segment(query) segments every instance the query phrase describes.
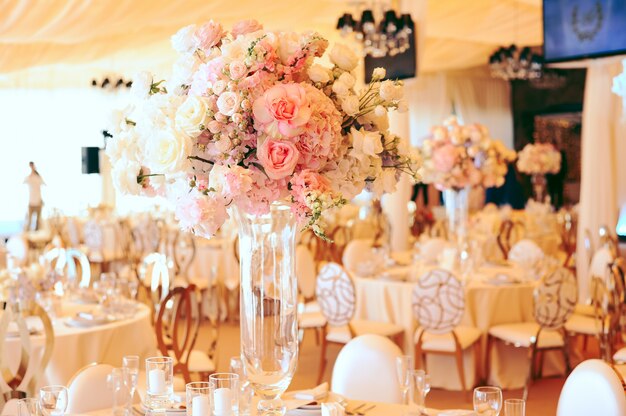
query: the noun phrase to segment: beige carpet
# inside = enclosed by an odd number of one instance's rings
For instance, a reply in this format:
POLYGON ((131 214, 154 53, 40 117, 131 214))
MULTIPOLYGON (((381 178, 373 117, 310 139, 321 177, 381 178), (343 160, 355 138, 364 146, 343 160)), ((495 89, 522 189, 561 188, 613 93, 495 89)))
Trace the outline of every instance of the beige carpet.
MULTIPOLYGON (((527 415, 538 416, 555 416, 558 399, 565 377, 557 378, 546 378, 535 381, 530 390, 527 406, 527 415)), ((319 348, 316 344, 313 333, 308 333, 301 346, 298 367, 294 379, 291 384, 290 390, 309 388, 316 385, 316 379, 319 367, 319 348)), ((220 337, 218 343, 218 350, 217 365, 218 371, 227 371, 229 366, 229 358, 239 354, 239 328, 237 324, 223 324, 220 329, 220 337)), ((437 389, 433 389, 427 398, 427 406, 437 408, 471 408, 471 398, 465 399, 463 393, 437 389)), ((325 380, 330 381, 333 364, 341 347, 330 345, 327 356, 329 361, 326 369, 325 380)), ((504 398, 519 398, 523 394, 521 390, 509 390, 504 392, 504 398)), ((206 338, 201 329, 196 348, 203 348, 208 344, 206 338)), ((589 351, 592 356, 593 351, 589 351)))

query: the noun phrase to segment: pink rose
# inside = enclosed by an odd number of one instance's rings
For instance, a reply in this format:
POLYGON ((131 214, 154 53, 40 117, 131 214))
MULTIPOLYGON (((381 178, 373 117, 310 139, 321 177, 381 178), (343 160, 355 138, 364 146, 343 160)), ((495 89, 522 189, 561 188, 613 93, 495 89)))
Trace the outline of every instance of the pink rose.
POLYGON ((432 157, 435 169, 441 172, 448 172, 452 170, 455 165, 457 158, 457 150, 455 146, 450 144, 446 144, 433 150, 433 154, 432 157))
POLYGON ((243 20, 238 22, 233 25, 231 32, 235 38, 240 35, 244 35, 246 34, 255 32, 263 29, 263 26, 257 21, 253 19, 248 20, 243 20))
POLYGON ((268 177, 275 180, 280 179, 292 174, 300 156, 299 152, 293 143, 283 140, 275 140, 267 137, 257 148, 257 156, 268 177))
POLYGON ((263 96, 256 99, 253 104, 253 113, 258 129, 267 133, 273 137, 293 137, 303 132, 304 128, 310 117, 311 111, 305 90, 300 84, 278 84, 266 91, 263 96))
POLYGON ((198 49, 207 50, 214 46, 218 45, 225 34, 221 25, 211 20, 207 23, 197 28, 194 33, 193 38, 196 45, 198 49))
POLYGON ((229 70, 231 79, 236 80, 238 80, 245 76, 248 72, 248 68, 247 67, 243 62, 239 61, 234 61, 229 64, 229 70))

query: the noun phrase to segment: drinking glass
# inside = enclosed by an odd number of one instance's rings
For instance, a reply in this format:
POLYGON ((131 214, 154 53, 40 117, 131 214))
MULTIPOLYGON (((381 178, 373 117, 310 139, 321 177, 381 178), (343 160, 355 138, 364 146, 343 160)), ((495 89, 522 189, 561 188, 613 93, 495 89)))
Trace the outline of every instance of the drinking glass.
POLYGON ((215 373, 209 376, 209 382, 211 409, 213 416, 238 416, 239 388, 239 377, 237 374, 229 373, 215 373))
POLYGON ((420 406, 425 407, 426 403, 425 404, 426 397, 429 392, 431 388, 430 380, 430 376, 423 370, 416 370, 412 373, 413 375, 416 397, 415 399, 417 404, 420 406))
POLYGON ((130 298, 130 299, 135 300, 137 299, 139 284, 138 280, 134 278, 130 278, 127 282, 128 282, 128 287, 130 298))
POLYGON ((480 415, 491 416, 499 416, 502 406, 502 393, 500 388, 487 386, 485 387, 479 387, 474 389, 473 398, 474 411, 480 415))
POLYGON ((35 398, 26 398, 18 400, 17 404, 18 416, 38 416, 38 400, 35 398))
POLYGON ((123 370, 124 382, 129 392, 130 396, 130 401, 128 405, 128 411, 132 414, 132 403, 136 389, 138 381, 139 365, 139 357, 135 355, 128 355, 123 357, 123 370))
POLYGON ((146 381, 147 385, 146 398, 146 407, 151 410, 156 411, 165 411, 170 405, 171 397, 173 393, 173 359, 170 357, 152 357, 146 359, 146 381))
POLYGON ((230 372, 239 375, 239 414, 242 416, 249 415, 252 398, 253 393, 245 373, 245 368, 240 356, 235 356, 230 358, 230 372))
POLYGON ((66 386, 56 385, 42 387, 39 391, 39 406, 43 415, 46 416, 62 416, 65 412, 67 408, 69 399, 68 396, 68 391, 66 386))
POLYGON ((210 383, 202 381, 200 382, 193 382, 186 384, 186 416, 210 416, 210 383))
POLYGON ((525 401, 522 399, 506 399, 504 402, 504 412, 505 416, 525 416, 525 401))
POLYGON ((407 355, 396 357, 396 363, 397 375, 401 390, 403 399, 403 404, 407 405, 410 404, 410 395, 409 393, 411 389, 412 379, 412 373, 414 369, 414 364, 413 357, 407 355))
POLYGON ((125 370, 122 368, 114 368, 109 376, 108 375, 107 382, 108 387, 113 393, 113 403, 112 414, 115 416, 128 416, 132 413, 131 404, 131 398, 129 389, 125 382, 125 370))

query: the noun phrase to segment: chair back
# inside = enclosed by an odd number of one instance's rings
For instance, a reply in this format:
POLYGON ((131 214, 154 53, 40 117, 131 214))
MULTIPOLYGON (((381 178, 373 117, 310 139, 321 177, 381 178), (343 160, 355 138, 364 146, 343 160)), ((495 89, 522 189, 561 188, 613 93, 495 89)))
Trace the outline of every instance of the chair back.
POLYGON ((599 229, 598 235, 599 237, 599 247, 607 247, 610 251, 614 258, 618 256, 619 250, 617 237, 611 230, 608 226, 602 225, 599 229))
POLYGON ((193 284, 186 287, 177 287, 172 289, 163 300, 160 305, 155 325, 156 336, 159 350, 163 356, 170 356, 175 360, 174 371, 182 374, 187 384, 191 381, 188 365, 189 357, 197 338, 200 321, 200 304, 196 296, 196 288, 193 284))
POLYGON ((606 416, 621 416, 626 415, 626 398, 620 378, 612 367, 597 358, 583 362, 576 367, 568 377, 563 387, 558 401, 557 416, 584 416, 592 414, 606 416))
POLYGON ((583 243, 588 262, 591 263, 593 257, 595 253, 595 251, 591 232, 588 228, 584 228, 584 236, 583 243))
POLYGON ((534 292, 534 317, 537 323, 544 329, 556 330, 562 328, 565 323, 573 313, 577 302, 577 283, 573 273, 564 267, 560 267, 543 278, 534 292))
POLYGON ((563 220, 562 228, 561 233, 561 242, 562 248, 565 253, 565 258, 563 262, 563 266, 567 267, 570 263, 570 261, 573 257, 576 250, 577 240, 577 224, 575 220, 570 212, 565 212, 563 220))
POLYGON ((315 298, 316 282, 316 277, 315 262, 312 254, 306 246, 302 245, 298 245, 296 248, 296 272, 298 288, 300 293, 304 298, 305 301, 309 301, 315 298))
POLYGON ((523 232, 524 231, 523 224, 507 219, 501 223, 499 232, 497 238, 497 243, 503 255, 504 259, 507 259, 510 251, 514 243, 522 238, 523 232))
POLYGON ((342 261, 343 253, 347 245, 352 239, 352 235, 351 231, 353 222, 351 222, 345 226, 339 225, 334 228, 331 232, 329 236, 332 241, 332 244, 327 244, 326 251, 326 255, 328 256, 328 260, 339 263, 342 261))
POLYGON ((368 239, 354 239, 347 244, 343 252, 342 261, 344 267, 350 272, 359 276, 370 276, 375 272, 378 266, 382 266, 381 261, 376 261, 379 256, 374 253, 373 246, 374 240, 368 239))
POLYGON ((533 241, 529 239, 522 239, 513 245, 508 253, 508 260, 517 264, 526 269, 534 268, 539 266, 541 262, 545 257, 543 250, 533 241))
POLYGON ((412 298, 412 307, 414 316, 421 328, 430 333, 441 334, 448 333, 458 326, 463 316, 465 308, 465 298, 463 286, 460 280, 447 270, 435 269, 422 275, 413 289, 412 298))
POLYGON ((448 245, 448 243, 445 239, 436 237, 438 238, 432 238, 425 241, 421 244, 420 250, 421 258, 424 263, 435 263, 439 256, 448 245))
POLYGON ((65 249, 60 247, 54 247, 44 253, 43 257, 45 262, 51 270, 55 270, 57 273, 67 275, 69 279, 75 281, 78 287, 85 288, 89 288, 91 281, 91 268, 89 260, 85 254, 78 249, 74 248, 65 249))
POLYGON ((180 277, 188 278, 189 269, 196 255, 196 248, 193 234, 178 230, 174 239, 172 247, 172 251, 174 262, 176 275, 180 277))
POLYGON ((435 238, 440 238, 444 240, 448 240, 448 231, 447 222, 443 219, 436 219, 431 226, 428 233, 430 237, 435 238))
POLYGON ((104 230, 101 224, 100 224, 95 220, 88 220, 83 227, 83 238, 91 259, 96 261, 100 261, 104 260, 104 230))
POLYGON ((81 414, 97 410, 111 408, 113 407, 113 390, 108 387, 108 379, 111 374, 114 367, 108 364, 102 364, 92 363, 76 372, 68 384, 68 392, 70 399, 67 410, 67 414, 81 414))
POLYGON ((379 335, 368 334, 359 336, 349 341, 341 350, 336 360, 332 374, 332 391, 342 395, 351 400, 359 400, 389 403, 401 403, 401 396, 400 387, 396 371, 396 359, 403 354, 399 347, 387 338, 379 335))
POLYGON ((356 305, 356 297, 354 284, 345 270, 338 263, 328 263, 321 268, 317 276, 316 289, 316 294, 320 309, 329 324, 333 326, 341 326, 348 325, 354 316, 356 305))
POLYGON ((139 279, 144 289, 149 291, 150 304, 156 314, 158 311, 159 305, 169 292, 171 280, 170 275, 170 268, 166 255, 159 253, 149 253, 142 261, 138 270, 139 279))
POLYGON ((606 282, 608 282, 610 275, 610 265, 614 262, 615 258, 610 248, 605 246, 599 248, 592 257, 589 272, 589 278, 596 277, 600 278, 606 282))
POLYGON ((0 320, 0 367, 0 373, 3 378, 3 391, 8 385, 8 389, 4 394, 4 399, 8 400, 12 398, 22 398, 36 395, 38 383, 45 370, 53 352, 54 344, 54 331, 49 316, 39 304, 31 302, 27 305, 1 302, 0 305, 3 310, 0 320), (45 340, 45 346, 40 356, 33 357, 30 333, 26 322, 27 318, 39 319, 45 340), (12 372, 13 362, 6 362, 7 353, 5 349, 9 343, 9 339, 15 340, 15 334, 20 343, 20 352, 19 363, 16 374, 12 372), (13 329, 9 332, 9 323, 14 323, 17 332, 13 329))

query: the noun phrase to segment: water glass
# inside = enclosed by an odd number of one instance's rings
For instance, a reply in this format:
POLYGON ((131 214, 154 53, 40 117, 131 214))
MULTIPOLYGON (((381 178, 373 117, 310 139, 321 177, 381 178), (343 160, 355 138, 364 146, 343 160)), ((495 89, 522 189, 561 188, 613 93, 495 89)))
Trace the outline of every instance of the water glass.
POLYGON ((415 399, 416 403, 420 406, 425 407, 426 403, 426 397, 429 392, 431 388, 430 380, 430 376, 423 370, 416 370, 412 372, 415 389, 415 399))
POLYGON ((506 399, 504 402, 504 416, 525 416, 525 401, 522 399, 506 399))
POLYGON ((249 415, 252 400, 253 392, 245 373, 245 368, 240 356, 235 356, 230 358, 230 372, 239 375, 239 414, 242 416, 249 415))
POLYGON ((186 384, 186 416, 210 416, 210 382, 193 382, 186 384))
POLYGON ((173 393, 173 359, 170 357, 152 357, 146 359, 146 399, 146 407, 151 410, 156 411, 165 411, 170 405, 170 399, 173 393))
POLYGON ((39 391, 39 406, 43 415, 44 416, 62 416, 66 410, 69 402, 68 391, 66 386, 56 385, 42 387, 39 391))
POLYGON ((124 382, 129 392, 130 396, 129 411, 132 405, 132 401, 135 393, 138 381, 139 365, 139 357, 135 355, 128 355, 123 357, 123 370, 124 382))
POLYGON ((397 375, 401 390, 403 399, 403 404, 407 405, 410 404, 410 393, 412 382, 412 373, 414 370, 414 364, 413 357, 407 355, 396 357, 396 363, 397 375))
POLYGON ((473 402, 474 409, 477 414, 487 416, 499 416, 502 406, 502 393, 500 388, 487 386, 485 387, 479 387, 474 389, 473 402))
POLYGON ((108 388, 113 391, 113 405, 112 414, 115 416, 128 416, 132 413, 130 392, 125 382, 125 372, 123 368, 114 368, 109 376, 108 375, 107 382, 108 388))
POLYGON ((209 379, 211 403, 212 416, 234 416, 238 415, 239 389, 239 377, 237 374, 229 373, 217 373, 210 375, 209 379))
POLYGON ((18 400, 17 405, 18 416, 38 416, 38 400, 35 398, 26 398, 18 400))

